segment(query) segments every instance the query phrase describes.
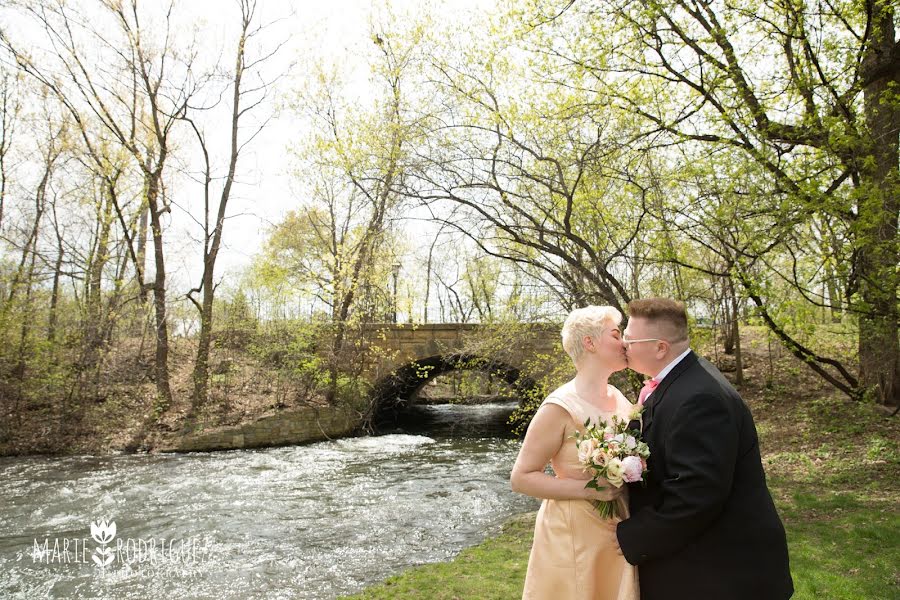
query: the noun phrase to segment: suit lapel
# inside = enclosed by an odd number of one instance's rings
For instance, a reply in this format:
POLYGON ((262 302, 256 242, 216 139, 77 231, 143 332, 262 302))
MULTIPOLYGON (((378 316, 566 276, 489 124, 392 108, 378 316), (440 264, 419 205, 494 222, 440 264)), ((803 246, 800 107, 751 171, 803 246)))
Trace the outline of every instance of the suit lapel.
POLYGON ((652 421, 655 408, 664 400, 666 391, 688 368, 698 363, 697 355, 691 351, 665 376, 658 386, 647 399, 643 417, 643 430, 647 431, 652 421))

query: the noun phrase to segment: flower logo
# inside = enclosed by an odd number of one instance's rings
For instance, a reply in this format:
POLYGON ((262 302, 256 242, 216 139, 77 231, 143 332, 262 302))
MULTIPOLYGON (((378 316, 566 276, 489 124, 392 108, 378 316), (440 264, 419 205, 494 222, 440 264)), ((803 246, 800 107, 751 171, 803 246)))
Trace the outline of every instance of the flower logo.
POLYGON ((114 521, 109 521, 106 519, 101 519, 95 522, 91 522, 90 528, 92 538, 101 546, 96 548, 92 557, 93 561, 100 567, 107 567, 114 559, 113 549, 106 546, 116 536, 116 525, 114 521))
POLYGON ((92 522, 90 527, 92 537, 96 542, 104 545, 110 542, 116 535, 116 525, 115 521, 107 521, 106 519, 102 519, 95 522, 92 522))

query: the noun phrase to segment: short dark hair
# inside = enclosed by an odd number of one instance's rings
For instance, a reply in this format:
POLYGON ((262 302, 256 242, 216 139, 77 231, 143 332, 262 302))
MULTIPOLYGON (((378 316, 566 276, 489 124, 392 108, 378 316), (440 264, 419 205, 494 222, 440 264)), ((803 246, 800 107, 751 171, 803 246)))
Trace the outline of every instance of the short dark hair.
POLYGON ((628 304, 628 313, 630 317, 638 317, 646 319, 655 324, 662 324, 669 330, 673 338, 670 342, 679 342, 688 340, 688 322, 686 310, 684 303, 668 298, 645 298, 633 300, 628 304))

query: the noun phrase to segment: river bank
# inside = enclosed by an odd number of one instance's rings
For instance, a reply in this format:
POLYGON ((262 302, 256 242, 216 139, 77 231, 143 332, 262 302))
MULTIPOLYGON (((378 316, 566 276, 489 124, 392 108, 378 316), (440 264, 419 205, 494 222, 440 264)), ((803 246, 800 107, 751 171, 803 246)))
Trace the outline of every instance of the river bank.
POLYGON ((226 347, 216 349, 211 360, 212 370, 209 399, 187 427, 188 417, 191 412, 192 368, 195 345, 189 340, 180 339, 172 343, 171 366, 173 401, 169 407, 161 407, 156 400, 156 388, 147 371, 137 366, 147 362, 146 348, 110 356, 95 396, 80 399, 50 398, 22 405, 0 428, 0 456, 41 456, 103 455, 127 453, 238 449, 309 443, 353 434, 361 428, 365 399, 331 404, 304 380, 284 370, 274 368, 263 358, 241 349, 226 347))

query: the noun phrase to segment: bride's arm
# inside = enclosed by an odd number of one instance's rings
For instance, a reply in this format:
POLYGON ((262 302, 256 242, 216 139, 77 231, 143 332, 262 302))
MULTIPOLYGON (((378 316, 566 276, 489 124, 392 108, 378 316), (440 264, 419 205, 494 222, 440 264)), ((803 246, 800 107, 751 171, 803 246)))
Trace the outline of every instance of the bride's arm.
POLYGON ((588 480, 557 478, 544 472, 545 467, 557 453, 565 442, 566 425, 570 419, 568 414, 562 407, 552 404, 545 404, 536 413, 530 424, 510 477, 511 486, 513 491, 538 498, 564 500, 580 499, 593 500, 611 500, 619 495, 622 491, 611 486, 602 491, 584 488, 588 480))

